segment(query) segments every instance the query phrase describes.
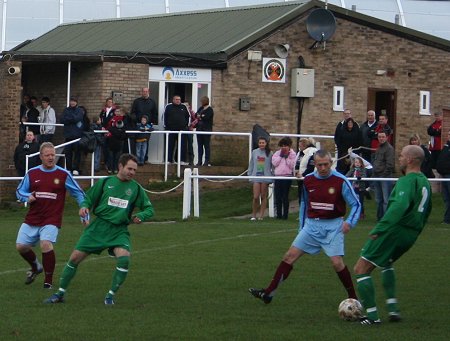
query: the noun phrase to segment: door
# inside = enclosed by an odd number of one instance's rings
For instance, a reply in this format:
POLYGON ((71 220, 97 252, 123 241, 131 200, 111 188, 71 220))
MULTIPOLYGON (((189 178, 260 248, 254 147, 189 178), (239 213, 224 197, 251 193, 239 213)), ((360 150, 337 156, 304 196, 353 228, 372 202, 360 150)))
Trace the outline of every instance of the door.
POLYGON ((377 121, 380 114, 385 114, 388 119, 388 123, 394 132, 392 138, 392 144, 395 148, 396 122, 396 89, 376 89, 372 88, 368 90, 368 106, 367 110, 374 110, 376 113, 377 121))

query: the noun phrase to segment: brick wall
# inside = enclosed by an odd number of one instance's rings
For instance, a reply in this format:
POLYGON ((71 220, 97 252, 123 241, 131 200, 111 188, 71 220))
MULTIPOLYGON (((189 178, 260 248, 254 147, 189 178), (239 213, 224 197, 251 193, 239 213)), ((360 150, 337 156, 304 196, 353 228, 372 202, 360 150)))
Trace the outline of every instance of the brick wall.
MULTIPOLYGON (((0 111, 2 114, 2 118, 0 126, 0 156, 0 177, 16 177, 13 158, 15 148, 18 142, 19 134, 19 114, 21 87, 21 72, 13 75, 8 75, 8 68, 15 66, 21 68, 21 62, 6 62, 0 64, 0 111)), ((10 201, 15 199, 15 189, 19 181, 0 181, 0 203, 3 197, 7 197, 10 201)))

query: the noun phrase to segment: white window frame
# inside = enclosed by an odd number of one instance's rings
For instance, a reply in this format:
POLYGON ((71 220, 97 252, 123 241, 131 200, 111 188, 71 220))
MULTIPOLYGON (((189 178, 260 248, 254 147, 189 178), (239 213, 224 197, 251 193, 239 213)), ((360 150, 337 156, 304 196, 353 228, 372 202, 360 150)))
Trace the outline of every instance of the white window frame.
POLYGON ((342 86, 334 86, 333 89, 333 111, 337 111, 342 112, 344 111, 344 87, 342 86))
POLYGON ((419 98, 419 114, 422 115, 431 115, 430 106, 430 101, 431 95, 430 91, 420 91, 419 98))

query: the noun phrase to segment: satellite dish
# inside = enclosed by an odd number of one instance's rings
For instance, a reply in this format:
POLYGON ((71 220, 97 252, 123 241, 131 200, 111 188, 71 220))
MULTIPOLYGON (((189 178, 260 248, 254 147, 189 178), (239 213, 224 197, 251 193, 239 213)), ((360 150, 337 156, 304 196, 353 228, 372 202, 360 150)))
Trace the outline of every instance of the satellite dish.
POLYGON ((336 28, 336 20, 332 12, 327 9, 321 8, 312 11, 308 17, 306 21, 306 25, 309 36, 316 41, 311 48, 316 46, 318 42, 319 43, 324 42, 331 38, 335 32, 336 28))

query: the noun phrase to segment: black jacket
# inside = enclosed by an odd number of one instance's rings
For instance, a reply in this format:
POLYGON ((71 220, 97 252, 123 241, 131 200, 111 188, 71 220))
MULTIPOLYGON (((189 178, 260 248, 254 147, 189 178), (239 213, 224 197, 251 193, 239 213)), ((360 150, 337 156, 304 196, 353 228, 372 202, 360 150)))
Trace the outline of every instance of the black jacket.
MULTIPOLYGON (((25 176, 25 164, 26 156, 34 153, 39 152, 39 143, 35 142, 28 143, 25 141, 16 146, 14 154, 14 161, 15 167, 17 171, 20 176, 25 176)), ((28 170, 29 169, 36 166, 40 164, 40 160, 38 154, 32 158, 29 158, 28 170)))
POLYGON ((439 155, 439 156, 436 163, 436 169, 438 173, 444 176, 445 175, 449 175, 450 173, 450 141, 447 141, 439 155))
POLYGON ((179 131, 188 129, 189 122, 190 116, 189 112, 184 104, 176 105, 171 103, 166 106, 164 114, 164 125, 166 130, 179 131))

